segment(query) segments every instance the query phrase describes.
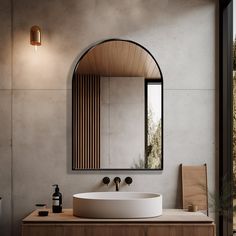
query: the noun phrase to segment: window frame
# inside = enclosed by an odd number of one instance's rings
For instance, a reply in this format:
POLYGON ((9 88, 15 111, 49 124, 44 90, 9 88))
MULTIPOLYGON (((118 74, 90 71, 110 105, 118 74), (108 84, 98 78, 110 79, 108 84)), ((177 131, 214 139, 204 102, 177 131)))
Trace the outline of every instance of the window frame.
POLYGON ((145 168, 147 168, 147 158, 148 140, 148 85, 151 84, 157 84, 161 86, 161 165, 159 169, 156 170, 163 170, 164 166, 163 155, 163 112, 163 82, 162 78, 153 79, 149 79, 145 78, 144 83, 145 92, 144 90, 145 103, 144 101, 145 107, 145 112, 144 110, 145 118, 145 168))
MULTIPOLYGON (((223 189, 228 188, 228 192, 232 193, 232 184, 227 184, 232 182, 233 178, 232 163, 233 163, 232 150, 233 110, 232 111, 233 105, 232 87, 233 77, 232 57, 233 35, 233 0, 219 0, 219 86, 218 84, 219 92, 219 180, 219 193, 221 193, 223 189)), ((230 194, 230 204, 227 204, 224 215, 219 215, 219 235, 230 236, 233 232, 233 198, 232 194, 230 194)))

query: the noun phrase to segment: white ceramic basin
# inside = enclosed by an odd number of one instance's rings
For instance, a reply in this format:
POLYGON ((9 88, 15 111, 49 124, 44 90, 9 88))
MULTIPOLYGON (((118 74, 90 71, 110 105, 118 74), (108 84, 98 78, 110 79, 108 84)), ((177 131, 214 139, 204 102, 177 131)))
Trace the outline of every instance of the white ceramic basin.
POLYGON ((162 213, 162 195, 154 193, 130 192, 92 192, 88 193, 81 193, 73 195, 73 215, 76 216, 90 218, 144 218, 160 216, 162 213))

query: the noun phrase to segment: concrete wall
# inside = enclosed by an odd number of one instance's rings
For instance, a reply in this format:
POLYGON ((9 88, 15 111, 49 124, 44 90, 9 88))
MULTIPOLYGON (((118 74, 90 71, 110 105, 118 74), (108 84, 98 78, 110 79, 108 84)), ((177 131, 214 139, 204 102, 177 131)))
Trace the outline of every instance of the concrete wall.
POLYGON ((72 194, 77 192, 92 191, 114 191, 114 186, 107 187, 100 184, 105 174, 111 177, 118 175, 123 179, 127 175, 133 176, 134 182, 130 187, 121 185, 121 190, 151 191, 163 193, 164 208, 176 207, 178 196, 178 167, 180 163, 189 164, 197 164, 208 163, 209 191, 214 192, 215 181, 216 131, 215 119, 216 113, 215 99, 216 95, 215 88, 216 81, 215 50, 216 44, 215 21, 216 17, 215 0, 132 0, 128 1, 88 0, 49 0, 34 1, 26 0, 13 0, 12 15, 10 1, 0 0, 1 49, 0 62, 0 194, 3 198, 3 212, 6 217, 4 221, 5 229, 4 235, 8 235, 12 212, 14 235, 20 235, 20 220, 32 210, 36 202, 46 202, 50 205, 53 184, 58 183, 63 194, 63 207, 72 207, 72 194), (71 78, 74 65, 83 51, 96 41, 114 37, 134 40, 150 50, 160 65, 164 79, 164 172, 146 172, 98 172, 80 173, 71 171, 71 78), (36 23, 43 29, 42 45, 36 54, 29 42, 29 28, 36 23), (12 48, 14 57, 10 57, 12 48), (11 16, 13 21, 11 28, 11 16))
POLYGON ((101 114, 100 118, 101 122, 101 138, 100 142, 101 150, 101 168, 126 169, 133 168, 141 162, 145 163, 144 148, 145 142, 144 129, 145 125, 144 104, 144 77, 101 77, 100 87, 101 89, 101 114))

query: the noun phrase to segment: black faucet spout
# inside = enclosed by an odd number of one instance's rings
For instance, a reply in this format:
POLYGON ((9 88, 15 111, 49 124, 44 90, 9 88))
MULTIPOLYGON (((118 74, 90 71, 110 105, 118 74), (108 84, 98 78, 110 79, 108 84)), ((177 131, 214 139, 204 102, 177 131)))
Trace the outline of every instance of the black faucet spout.
POLYGON ((116 186, 116 191, 120 191, 119 190, 121 179, 119 177, 115 177, 114 180, 114 182, 116 186))

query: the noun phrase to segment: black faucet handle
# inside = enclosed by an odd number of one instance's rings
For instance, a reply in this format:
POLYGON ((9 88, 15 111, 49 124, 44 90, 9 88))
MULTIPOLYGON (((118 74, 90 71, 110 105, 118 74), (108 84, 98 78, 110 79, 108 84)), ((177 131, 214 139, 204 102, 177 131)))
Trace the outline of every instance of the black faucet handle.
POLYGON ((107 185, 110 183, 110 178, 106 176, 106 177, 103 178, 103 183, 107 185))
POLYGON ((131 177, 126 177, 125 180, 126 184, 130 185, 133 181, 131 177))
POLYGON ((115 177, 114 179, 114 183, 118 182, 119 184, 121 181, 120 177, 115 177))

